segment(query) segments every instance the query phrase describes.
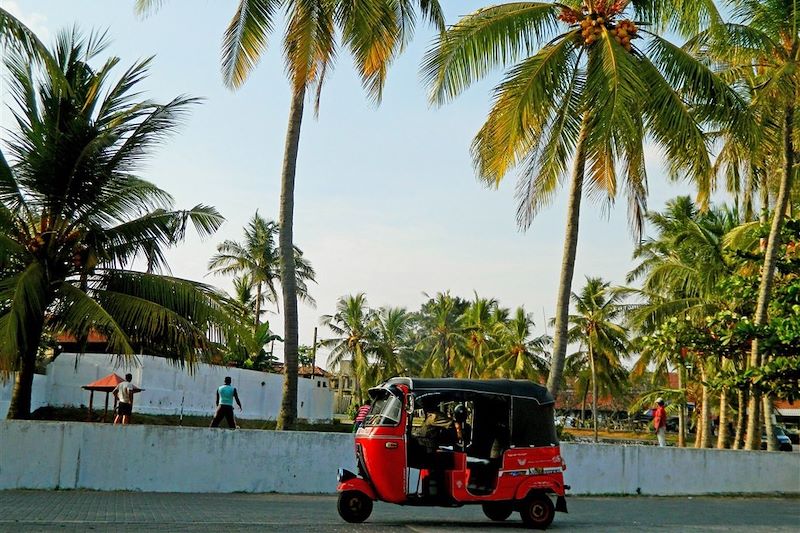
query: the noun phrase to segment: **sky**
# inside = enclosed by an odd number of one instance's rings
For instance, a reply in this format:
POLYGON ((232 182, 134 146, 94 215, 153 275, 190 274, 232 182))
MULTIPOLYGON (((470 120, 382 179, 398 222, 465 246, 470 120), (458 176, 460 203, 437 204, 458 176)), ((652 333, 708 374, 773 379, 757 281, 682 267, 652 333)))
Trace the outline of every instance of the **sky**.
MULTIPOLYGON (((369 103, 344 51, 324 86, 319 119, 306 112, 301 135, 296 181, 294 240, 317 271, 317 284, 310 287, 318 307, 299 304, 300 343, 310 345, 321 315, 334 313, 338 298, 363 291, 371 307, 399 306, 414 310, 431 295, 444 290, 468 299, 475 295, 496 298, 503 307, 523 306, 534 315, 537 333, 543 333, 555 309, 566 219, 566 188, 525 232, 516 226, 515 173, 508 176, 497 189, 488 189, 476 179, 469 152, 471 140, 482 124, 491 102, 491 89, 503 78, 500 70, 445 107, 431 107, 418 70, 434 35, 430 29, 420 25, 415 38, 390 70, 381 106, 369 103)), ((227 220, 215 235, 202 241, 193 235, 167 255, 174 275, 231 289, 230 279, 208 275, 207 266, 217 244, 226 239, 241 240, 243 227, 256 211, 265 218, 278 220, 280 176, 290 95, 277 38, 241 90, 232 91, 223 86, 219 63, 221 36, 236 6, 235 0, 168 0, 158 12, 144 19, 135 15, 133 0, 0 0, 0 4, 27 24, 48 44, 60 31, 77 25, 82 31, 107 30, 112 42, 106 53, 122 58, 118 74, 138 59, 156 56, 149 76, 142 85, 148 97, 163 103, 182 93, 203 98, 177 133, 160 148, 139 174, 173 195, 177 209, 201 204, 214 205, 227 220)), ((589 275, 620 285, 631 268, 634 243, 626 219, 627 203, 622 197, 612 210, 584 200, 573 289, 578 290, 589 275)), ((669 198, 695 194, 689 183, 668 183, 658 150, 648 149, 649 209, 660 210, 669 198)), ((480 0, 441 0, 449 24, 486 3, 480 0)), ((9 94, 0 84, 0 126, 10 128, 9 94)), ((269 314, 272 330, 282 334, 281 316, 269 314)), ((324 368, 326 356, 320 352, 316 361, 324 368)), ((320 327, 320 339, 331 334, 320 327)))

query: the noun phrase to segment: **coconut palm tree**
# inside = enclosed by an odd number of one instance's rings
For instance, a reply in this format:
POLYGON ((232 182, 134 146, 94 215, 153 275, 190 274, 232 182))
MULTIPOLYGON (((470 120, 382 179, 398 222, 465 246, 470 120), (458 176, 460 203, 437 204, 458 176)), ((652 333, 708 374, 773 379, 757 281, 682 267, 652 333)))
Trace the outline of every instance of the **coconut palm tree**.
MULTIPOLYGON (((758 301, 754 318, 757 327, 767 324, 767 314, 775 272, 777 255, 781 245, 781 230, 791 194, 797 156, 794 146, 796 141, 796 114, 800 92, 800 35, 797 30, 800 19, 800 7, 796 2, 784 0, 757 1, 753 0, 732 0, 733 21, 729 23, 716 23, 686 44, 688 49, 717 63, 733 82, 743 82, 753 87, 751 106, 756 114, 763 118, 760 122, 762 136, 775 139, 781 161, 779 173, 780 180, 762 267, 758 301)), ((749 398, 746 449, 757 449, 760 445, 760 395, 757 390, 752 390, 749 398)), ((758 338, 753 343, 749 361, 750 366, 757 367, 763 363, 758 338)), ((772 429, 770 419, 767 430, 772 429)))
MULTIPOLYGON (((281 177, 280 225, 281 274, 283 298, 286 377, 282 404, 277 429, 291 428, 295 422, 297 406, 297 346, 298 340, 297 289, 293 251, 294 201, 295 178, 301 128, 307 92, 315 93, 315 106, 318 111, 323 83, 333 69, 335 58, 340 48, 348 48, 363 86, 371 100, 380 102, 389 66, 412 37, 418 10, 422 17, 440 30, 444 29, 444 21, 438 0, 368 0, 356 2, 349 0, 241 0, 223 38, 222 68, 225 84, 234 89, 243 84, 265 51, 277 17, 284 11, 286 22, 283 37, 284 62, 292 93, 281 177)), ((163 0, 137 0, 137 10, 145 12, 160 4, 163 0)))
POLYGON ((359 404, 363 403, 365 393, 369 387, 368 383, 371 369, 371 363, 369 359, 369 339, 372 334, 370 328, 373 317, 364 294, 361 293, 340 298, 337 302, 337 312, 333 315, 323 315, 320 320, 321 325, 326 326, 334 333, 335 337, 321 340, 318 345, 331 349, 328 359, 329 368, 335 368, 348 356, 351 360, 353 373, 355 377, 354 398, 359 404))
MULTIPOLYGON (((256 213, 244 229, 244 242, 226 240, 217 246, 217 253, 210 259, 208 267, 211 272, 218 275, 245 274, 250 283, 254 284, 256 293, 254 297, 254 330, 260 323, 264 299, 277 304, 279 298, 277 285, 280 281, 280 253, 277 243, 279 231, 278 225, 274 221, 265 219, 256 213)), ((317 303, 308 292, 308 282, 315 282, 315 272, 309 261, 304 257, 301 249, 294 245, 294 265, 296 272, 297 297, 313 306, 317 303)))
POLYGON ((499 307, 497 300, 493 299, 480 298, 476 292, 474 301, 470 303, 463 316, 463 332, 466 342, 466 349, 465 356, 459 363, 464 366, 463 375, 469 379, 480 376, 485 373, 485 369, 492 363, 492 350, 496 344, 492 335, 496 325, 495 319, 497 316, 494 311, 499 307))
POLYGON ((570 327, 568 334, 569 342, 578 342, 581 347, 578 357, 584 357, 590 370, 592 389, 592 414, 595 443, 598 439, 597 414, 598 381, 602 381, 607 391, 617 390, 626 376, 621 360, 627 356, 629 345, 627 329, 619 323, 623 318, 626 306, 622 302, 622 294, 612 290, 609 283, 599 278, 587 277, 586 284, 579 293, 572 293, 572 299, 577 313, 569 316, 570 327))
POLYGON ((421 371, 423 375, 434 377, 453 377, 456 367, 463 367, 462 363, 467 354, 466 339, 464 332, 464 314, 469 304, 458 297, 451 296, 449 292, 439 293, 424 304, 420 312, 420 336, 416 349, 424 353, 426 359, 421 371))
POLYGON ((493 335, 498 345, 492 355, 493 360, 487 369, 487 374, 512 378, 533 380, 538 382, 542 380, 548 371, 548 349, 551 344, 551 338, 546 335, 532 337, 534 324, 532 316, 525 312, 524 308, 520 307, 515 310, 513 317, 507 320, 495 322, 493 335))
POLYGON ((739 118, 744 107, 740 97, 700 61, 657 34, 672 6, 658 1, 575 0, 562 2, 515 2, 486 7, 464 17, 443 34, 428 55, 422 70, 431 88, 431 100, 438 105, 450 101, 494 69, 509 67, 503 80, 494 90, 493 104, 486 121, 472 143, 472 157, 479 178, 494 187, 515 167, 520 167, 518 224, 526 229, 537 214, 550 203, 571 168, 565 242, 556 307, 554 352, 548 382, 549 391, 555 395, 560 384, 567 344, 568 314, 576 251, 580 210, 584 194, 613 203, 621 188, 627 193, 631 226, 638 235, 646 205, 647 179, 644 163, 644 142, 646 137, 660 147, 674 173, 697 178, 702 200, 708 196, 711 164, 701 125, 707 122, 726 128, 739 118))
POLYGON ((374 360, 373 366, 375 370, 374 374, 375 384, 398 375, 407 375, 408 361, 410 354, 410 327, 415 315, 408 312, 403 308, 385 307, 374 312, 372 322, 369 328, 371 332, 368 349, 374 360))
POLYGON ((164 191, 135 175, 139 164, 174 130, 195 100, 181 96, 165 104, 137 99, 139 83, 147 76, 150 58, 136 63, 115 80, 110 76, 120 60, 114 56, 96 66, 92 66, 108 43, 102 34, 84 37, 76 30, 59 34, 55 46, 44 62, 51 67, 36 69, 24 51, 13 51, 5 56, 15 127, 0 154, 0 305, 0 371, 17 371, 9 418, 29 417, 31 387, 37 351, 44 332, 67 332, 80 340, 93 330, 107 337, 109 351, 126 356, 146 350, 190 364, 209 352, 224 340, 223 328, 228 322, 225 297, 209 286, 159 274, 127 270, 137 258, 161 257, 161 250, 181 239, 190 223, 202 237, 213 233, 224 220, 215 209, 201 205, 185 211, 172 210, 172 198, 164 191))

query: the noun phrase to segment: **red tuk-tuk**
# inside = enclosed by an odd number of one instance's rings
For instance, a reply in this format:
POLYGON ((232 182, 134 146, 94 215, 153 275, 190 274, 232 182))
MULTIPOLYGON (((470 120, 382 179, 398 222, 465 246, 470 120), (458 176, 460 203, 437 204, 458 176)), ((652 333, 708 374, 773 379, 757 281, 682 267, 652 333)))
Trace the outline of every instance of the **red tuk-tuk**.
POLYGON ((375 500, 404 505, 456 507, 469 504, 481 504, 487 517, 495 521, 506 520, 516 509, 527 527, 546 529, 552 521, 555 511, 567 512, 562 471, 566 469, 560 453, 554 422, 554 400, 544 387, 524 380, 487 380, 429 379, 397 377, 369 390, 373 405, 363 424, 354 435, 357 474, 344 469, 338 472, 338 512, 344 520, 356 524, 369 518, 375 500), (555 506, 550 495, 557 497, 555 506))

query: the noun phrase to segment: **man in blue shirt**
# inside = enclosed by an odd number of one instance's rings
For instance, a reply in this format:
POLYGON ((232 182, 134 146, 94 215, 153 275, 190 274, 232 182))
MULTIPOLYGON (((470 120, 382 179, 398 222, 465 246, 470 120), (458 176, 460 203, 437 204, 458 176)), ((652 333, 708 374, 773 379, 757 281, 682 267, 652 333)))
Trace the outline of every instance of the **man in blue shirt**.
POLYGON ((241 412, 242 406, 236 388, 232 386, 230 377, 225 377, 224 382, 225 384, 217 389, 216 396, 216 403, 217 407, 216 412, 210 427, 218 427, 224 417, 230 429, 236 429, 233 408, 233 401, 235 400, 241 412))

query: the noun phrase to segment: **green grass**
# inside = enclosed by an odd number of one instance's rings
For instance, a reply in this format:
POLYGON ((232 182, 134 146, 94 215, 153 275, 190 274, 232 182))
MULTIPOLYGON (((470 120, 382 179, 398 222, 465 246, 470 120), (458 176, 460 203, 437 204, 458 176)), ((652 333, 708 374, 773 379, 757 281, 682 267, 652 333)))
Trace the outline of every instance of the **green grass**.
MULTIPOLYGON (((135 409, 130 424, 194 427, 208 427, 211 421, 212 416, 184 416, 182 421, 178 415, 158 415, 135 413, 135 409)), ((82 408, 57 408, 48 406, 36 410, 32 415, 32 419, 39 420, 83 422, 102 422, 102 408, 93 412, 92 420, 87 420, 88 409, 82 408)), ((300 419, 294 430, 303 431, 334 432, 350 433, 352 429, 352 424, 335 421, 331 423, 309 423, 300 419)), ((237 418, 237 423, 241 429, 275 430, 276 422, 272 420, 254 420, 237 418)), ((106 417, 106 423, 112 423, 114 416, 110 409, 106 417)))

